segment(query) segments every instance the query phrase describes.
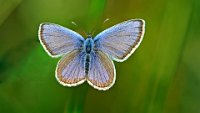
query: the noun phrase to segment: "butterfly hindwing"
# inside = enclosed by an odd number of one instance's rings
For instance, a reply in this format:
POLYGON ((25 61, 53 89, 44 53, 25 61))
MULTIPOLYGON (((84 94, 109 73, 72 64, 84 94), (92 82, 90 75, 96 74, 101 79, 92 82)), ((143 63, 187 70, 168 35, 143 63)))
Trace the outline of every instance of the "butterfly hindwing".
POLYGON ((90 67, 88 74, 89 75, 86 75, 87 80, 90 85, 99 90, 106 90, 110 88, 114 84, 116 75, 115 76, 116 71, 115 73, 115 67, 112 60, 107 55, 101 51, 96 51, 96 52, 91 54, 91 58, 90 67))
POLYGON ((38 35, 39 33, 39 39, 44 48, 49 55, 53 57, 58 57, 69 52, 73 50, 80 49, 84 41, 84 37, 83 39, 82 36, 75 32, 69 29, 56 24, 48 23, 42 23, 44 24, 40 24, 39 30, 38 35))
POLYGON ((136 50, 143 38, 144 32, 145 23, 144 20, 140 19, 132 19, 118 24, 112 27, 105 30, 96 36, 94 39, 95 44, 97 49, 102 51, 106 53, 112 57, 115 61, 117 61, 121 62, 125 60, 136 50))
POLYGON ((56 77, 59 82, 60 83, 65 86, 75 86, 80 84, 84 82, 85 81, 85 77, 84 62, 84 55, 86 55, 78 50, 72 50, 74 51, 67 53, 69 54, 64 55, 63 58, 61 58, 57 65, 56 73, 56 77))

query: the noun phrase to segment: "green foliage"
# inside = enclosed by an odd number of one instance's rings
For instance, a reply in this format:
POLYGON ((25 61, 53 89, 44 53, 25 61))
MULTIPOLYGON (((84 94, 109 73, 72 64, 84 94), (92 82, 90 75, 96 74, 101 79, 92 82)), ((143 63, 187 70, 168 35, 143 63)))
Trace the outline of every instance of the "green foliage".
POLYGON ((144 0, 52 0, 0 0, 0 96, 0 113, 200 113, 200 69, 200 55, 199 51, 200 45, 200 34, 199 30, 200 22, 200 0, 157 0, 152 1, 144 0), (117 79, 115 85, 109 90, 104 92, 95 90, 86 83, 79 86, 70 88, 61 86, 55 79, 55 69, 58 59, 53 59, 49 57, 43 49, 39 42, 37 34, 39 24, 43 22, 53 22, 65 26, 78 32, 84 36, 83 30, 90 34, 94 28, 97 29, 95 34, 119 22, 133 18, 143 18, 146 22, 146 32, 142 43, 137 51, 126 61, 122 63, 116 63, 117 75, 117 79), (71 25, 72 20, 78 23, 78 27, 71 25), (103 25, 103 21, 107 18, 111 19, 103 25))

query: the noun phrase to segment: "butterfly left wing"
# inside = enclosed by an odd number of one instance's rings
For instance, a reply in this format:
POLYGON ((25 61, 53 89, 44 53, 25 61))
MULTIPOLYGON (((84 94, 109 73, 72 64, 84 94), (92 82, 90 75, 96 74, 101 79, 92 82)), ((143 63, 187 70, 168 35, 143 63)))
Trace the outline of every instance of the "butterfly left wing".
POLYGON ((64 85, 65 86, 75 86, 80 84, 84 82, 85 81, 85 77, 84 62, 84 55, 86 55, 79 50, 75 50, 71 52, 70 52, 61 58, 62 59, 58 62, 56 70, 56 78, 60 84, 64 85))
POLYGON ((145 28, 145 24, 144 20, 140 19, 132 19, 118 24, 112 27, 105 30, 99 34, 94 38, 96 49, 104 52, 111 56, 115 61, 117 61, 121 62, 127 59, 137 48, 140 44, 143 38, 145 28))
POLYGON ((114 84, 116 76, 115 67, 112 60, 107 55, 101 51, 96 51, 96 52, 91 54, 91 59, 89 71, 87 75, 86 76, 87 81, 90 85, 99 90, 106 90, 110 88, 114 84))
POLYGON ((52 57, 58 57, 71 51, 74 50, 80 49, 84 41, 84 38, 82 36, 75 32, 69 29, 56 24, 50 23, 42 23, 41 25, 40 23, 39 32, 38 30, 39 39, 42 45, 48 54, 52 57))

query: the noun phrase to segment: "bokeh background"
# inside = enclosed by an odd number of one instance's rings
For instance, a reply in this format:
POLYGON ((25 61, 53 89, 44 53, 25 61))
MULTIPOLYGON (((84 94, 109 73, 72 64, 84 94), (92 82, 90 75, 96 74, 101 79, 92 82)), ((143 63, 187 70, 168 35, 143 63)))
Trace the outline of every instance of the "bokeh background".
POLYGON ((0 0, 0 113, 200 113, 200 20, 200 0, 0 0), (93 36, 97 34, 101 31, 115 24, 133 18, 143 18, 146 22, 146 32, 143 41, 137 51, 126 61, 122 63, 115 62, 117 70, 117 77, 115 85, 109 91, 99 91, 94 89, 86 83, 76 87, 71 88, 62 86, 55 80, 55 69, 58 59, 54 59, 48 56, 40 44, 37 35, 39 24, 43 22, 49 22, 56 23, 74 30, 85 36, 84 32, 89 33, 96 31, 93 36), (111 19, 105 23, 102 22, 107 18, 111 19), (71 24, 72 21, 76 22, 78 26, 71 24))

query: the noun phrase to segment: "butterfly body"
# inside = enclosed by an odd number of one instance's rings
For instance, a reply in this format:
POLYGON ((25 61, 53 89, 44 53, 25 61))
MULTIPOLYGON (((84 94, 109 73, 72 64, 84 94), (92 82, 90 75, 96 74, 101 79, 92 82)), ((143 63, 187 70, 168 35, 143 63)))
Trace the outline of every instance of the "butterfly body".
POLYGON ((92 54, 90 54, 94 52, 93 49, 94 45, 94 41, 93 41, 92 37, 88 36, 88 37, 84 42, 84 46, 82 51, 84 55, 83 59, 84 63, 85 76, 86 75, 87 75, 89 71, 90 67, 91 57, 92 54))
POLYGON ((96 89, 101 90, 106 90, 113 86, 115 82, 116 76, 116 72, 115 67, 113 61, 121 62, 127 59, 137 48, 140 44, 143 38, 145 24, 144 20, 140 19, 133 19, 121 23, 114 26, 105 30, 93 38, 89 35, 85 40, 81 35, 69 29, 56 24, 48 23, 44 23, 40 25, 39 32, 39 39, 42 45, 48 54, 53 57, 57 57, 62 56, 61 60, 58 62, 56 70, 56 78, 61 85, 66 86, 76 86, 86 81, 92 86, 96 89))

